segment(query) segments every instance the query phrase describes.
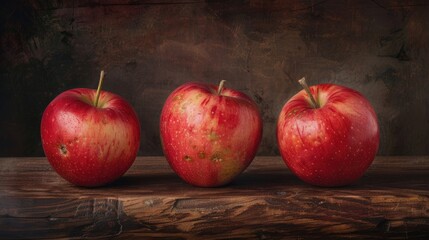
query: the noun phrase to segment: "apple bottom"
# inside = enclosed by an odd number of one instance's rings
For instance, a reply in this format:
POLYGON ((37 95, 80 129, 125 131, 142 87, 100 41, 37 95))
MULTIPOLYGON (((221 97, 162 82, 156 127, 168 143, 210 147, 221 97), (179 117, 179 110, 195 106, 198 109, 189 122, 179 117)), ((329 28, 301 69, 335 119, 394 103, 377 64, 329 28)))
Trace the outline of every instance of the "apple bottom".
MULTIPOLYGON (((366 161, 362 162, 361 159, 339 158, 334 158, 329 156, 323 157, 314 156, 307 158, 294 158, 282 155, 285 163, 290 170, 299 178, 303 181, 312 185, 324 187, 338 187, 352 184, 358 181, 363 175, 370 165, 372 161, 366 161), (331 169, 326 168, 328 165, 331 169)), ((374 160, 375 154, 367 157, 374 160)))
POLYGON ((166 157, 171 167, 174 171, 177 174, 186 182, 194 186, 201 187, 218 187, 226 185, 233 181, 235 177, 245 170, 255 156, 244 156, 240 151, 234 152, 230 150, 224 150, 222 151, 196 151, 176 152, 171 154, 166 151, 166 157))
MULTIPOLYGON (((108 164, 104 163, 104 166, 95 166, 99 163, 96 163, 98 159, 87 158, 87 163, 77 163, 62 164, 57 167, 54 161, 49 161, 53 167, 56 172, 62 177, 69 182, 75 185, 85 187, 96 187, 105 185, 113 182, 123 175, 133 163, 125 165, 117 163, 115 164, 108 164), (63 171, 64 168, 74 169, 70 170, 63 171)), ((130 162, 131 159, 123 161, 126 162, 130 162)))

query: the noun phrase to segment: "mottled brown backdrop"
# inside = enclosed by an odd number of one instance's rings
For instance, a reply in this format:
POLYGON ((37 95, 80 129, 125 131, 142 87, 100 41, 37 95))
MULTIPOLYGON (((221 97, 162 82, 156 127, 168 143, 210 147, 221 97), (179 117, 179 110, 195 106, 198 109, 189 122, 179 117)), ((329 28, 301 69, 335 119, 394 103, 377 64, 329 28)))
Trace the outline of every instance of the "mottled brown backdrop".
POLYGON ((105 69, 107 73, 104 89, 120 94, 134 106, 141 120, 142 138, 139 155, 162 155, 158 128, 160 111, 167 96, 176 87, 188 81, 200 81, 216 83, 221 79, 228 80, 227 86, 244 91, 256 101, 262 110, 264 122, 264 134, 259 155, 278 155, 275 137, 275 125, 278 114, 284 102, 300 89, 296 81, 304 75, 313 84, 325 82, 341 84, 359 90, 371 101, 378 115, 381 129, 380 155, 429 154, 429 98, 426 92, 429 88, 429 9, 427 1, 352 0, 298 1, 194 1, 190 0, 174 1, 102 0, 62 1, 40 0, 36 1, 2 1, 0 13, 0 88, 0 156, 43 156, 38 130, 42 113, 47 104, 63 90, 78 87, 96 88, 100 69, 105 69))

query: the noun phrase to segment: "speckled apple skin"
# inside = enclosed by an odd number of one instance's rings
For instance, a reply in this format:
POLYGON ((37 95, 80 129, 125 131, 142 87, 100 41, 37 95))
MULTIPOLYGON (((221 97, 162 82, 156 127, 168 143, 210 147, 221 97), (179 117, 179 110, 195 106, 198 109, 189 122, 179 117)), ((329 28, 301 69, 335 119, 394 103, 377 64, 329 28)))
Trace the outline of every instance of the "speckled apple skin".
POLYGON ((76 185, 89 187, 100 186, 114 181, 124 174, 134 162, 139 148, 140 140, 140 125, 136 114, 130 105, 118 95, 105 91, 101 91, 98 108, 93 106, 96 90, 80 88, 66 91, 57 96, 47 107, 43 114, 41 122, 41 132, 42 144, 46 157, 56 172, 66 180, 76 185))
POLYGON ((302 180, 313 185, 332 187, 347 185, 355 182, 363 175, 372 162, 378 150, 379 142, 379 128, 375 112, 368 100, 355 90, 342 86, 330 84, 320 84, 310 88, 313 96, 320 101, 322 107, 316 109, 311 107, 309 96, 304 90, 300 91, 285 104, 279 115, 277 126, 277 141, 282 158, 290 170, 302 180))
POLYGON ((246 94, 225 87, 221 94, 217 95, 218 87, 214 85, 199 83, 188 83, 181 86, 171 93, 164 105, 160 121, 160 130, 164 154, 173 170, 185 181, 195 186, 208 187, 222 186, 230 182, 246 169, 253 159, 260 143, 262 134, 262 120, 257 105, 246 94))

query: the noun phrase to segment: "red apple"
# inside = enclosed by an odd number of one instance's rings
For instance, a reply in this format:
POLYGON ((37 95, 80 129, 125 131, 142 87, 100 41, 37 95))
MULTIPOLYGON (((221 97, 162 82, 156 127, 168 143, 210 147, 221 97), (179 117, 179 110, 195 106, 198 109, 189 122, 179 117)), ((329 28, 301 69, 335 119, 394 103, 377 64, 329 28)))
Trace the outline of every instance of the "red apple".
POLYGON ((140 128, 138 119, 132 107, 123 99, 119 96, 106 91, 100 91, 102 79, 104 74, 102 71, 98 90, 79 88, 66 91, 57 96, 47 107, 44 112, 41 123, 41 138, 44 151, 48 160, 56 172, 65 179, 76 185, 92 187, 107 184, 117 179, 125 173, 135 160, 140 141, 140 128))
POLYGON ((324 186, 339 186, 351 184, 361 177, 372 162, 377 152, 379 144, 379 129, 375 112, 369 102, 358 92, 349 88, 332 84, 321 84, 308 88, 303 78, 300 82, 306 89, 299 92, 286 103, 281 111, 277 125, 277 140, 281 155, 289 169, 302 180, 313 185, 324 186))
POLYGON ((168 97, 162 110, 160 122, 160 130, 162 143, 165 156, 173 170, 185 181, 195 186, 208 187, 220 186, 229 183, 243 171, 252 161, 256 153, 261 140, 262 132, 262 120, 257 105, 248 96, 241 92, 223 87, 224 80, 219 86, 201 83, 187 83, 178 88, 168 97))

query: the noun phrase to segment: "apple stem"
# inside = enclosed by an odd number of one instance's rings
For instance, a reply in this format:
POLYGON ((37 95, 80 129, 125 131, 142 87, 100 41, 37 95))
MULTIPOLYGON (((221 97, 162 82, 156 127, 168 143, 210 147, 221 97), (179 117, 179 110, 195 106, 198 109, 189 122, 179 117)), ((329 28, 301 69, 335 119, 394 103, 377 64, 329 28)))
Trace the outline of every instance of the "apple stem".
POLYGON ((104 70, 101 70, 100 75, 100 77, 97 90, 96 93, 95 101, 94 102, 94 106, 97 107, 98 107, 98 105, 100 94, 101 88, 104 78, 105 73, 104 70))
POLYGON ((221 95, 222 91, 224 87, 224 85, 226 81, 227 80, 221 80, 218 87, 218 93, 217 91, 218 95, 221 95))
POLYGON ((299 80, 298 81, 301 86, 302 86, 309 96, 312 104, 313 108, 320 108, 320 104, 316 101, 312 93, 311 92, 309 87, 306 82, 305 77, 304 77, 299 80))

